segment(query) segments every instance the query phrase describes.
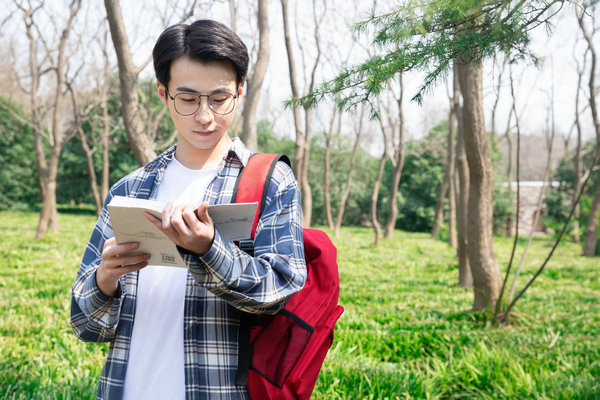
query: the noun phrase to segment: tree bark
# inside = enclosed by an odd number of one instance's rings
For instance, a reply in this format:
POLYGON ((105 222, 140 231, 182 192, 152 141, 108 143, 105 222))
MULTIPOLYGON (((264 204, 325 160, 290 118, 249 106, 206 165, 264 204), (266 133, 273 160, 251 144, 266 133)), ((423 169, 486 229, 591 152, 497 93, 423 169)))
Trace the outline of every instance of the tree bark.
POLYGON ((137 80, 140 69, 134 65, 122 16, 119 0, 104 0, 108 20, 118 62, 122 106, 121 111, 126 132, 134 155, 139 165, 144 165, 156 157, 155 148, 155 144, 151 139, 145 130, 145 125, 140 115, 140 106, 138 97, 137 80))
POLYGON ((459 285, 468 288, 473 287, 473 280, 467 251, 468 243, 468 228, 467 219, 468 205, 469 183, 469 169, 466 156, 464 144, 464 133, 463 125, 462 108, 460 100, 460 88, 457 69, 456 62, 453 69, 454 83, 453 106, 456 112, 457 124, 456 163, 456 169, 458 177, 454 182, 456 188, 457 240, 457 254, 459 270, 459 285))
POLYGON ((377 206, 380 186, 385 167, 385 162, 387 158, 388 146, 388 141, 386 131, 380 118, 378 118, 383 138, 384 147, 382 155, 380 159, 377 175, 373 185, 372 195, 371 196, 370 219, 375 233, 374 246, 376 247, 379 245, 381 236, 381 225, 379 222, 377 214, 377 206))
POLYGON ((302 190, 303 227, 310 227, 312 220, 312 190, 310 185, 308 176, 310 163, 311 135, 311 130, 312 114, 313 108, 305 108, 305 129, 304 146, 302 166, 301 174, 302 190))
MULTIPOLYGON (((100 101, 102 112, 102 129, 101 134, 102 162, 102 171, 101 186, 100 190, 102 202, 104 202, 108 194, 109 188, 109 175, 110 169, 109 152, 109 148, 111 128, 111 119, 108 110, 108 101, 110 84, 109 65, 108 55, 106 49, 104 49, 105 64, 104 65, 104 83, 101 87, 100 97, 100 101)), ((107 43, 106 36, 105 38, 105 44, 107 43)))
MULTIPOLYGON (((40 105, 38 101, 42 64, 37 57, 37 43, 41 42, 45 47, 47 42, 37 40, 33 31, 38 31, 34 17, 35 12, 41 9, 42 5, 36 8, 26 8, 19 4, 16 5, 23 13, 23 18, 29 43, 29 64, 31 80, 30 100, 34 141, 42 200, 41 210, 35 236, 36 240, 44 237, 48 229, 52 231, 58 231, 58 218, 56 198, 56 182, 60 157, 65 139, 63 124, 62 106, 64 98, 64 86, 67 70, 67 62, 66 47, 74 20, 81 7, 81 0, 73 0, 69 6, 69 14, 64 28, 61 33, 56 52, 56 61, 45 70, 53 71, 56 77, 55 86, 50 90, 54 93, 52 108, 52 113, 48 138, 50 148, 48 160, 44 147, 40 105)), ((45 51, 48 55, 54 50, 46 47, 45 51)), ((52 56, 48 57, 52 61, 52 56)))
MULTIPOLYGON (((293 98, 299 98, 299 91, 296 79, 296 71, 294 57, 291 40, 288 17, 288 0, 281 0, 284 32, 284 38, 288 60, 288 66, 290 82, 292 94, 293 98)), ((296 133, 295 148, 293 164, 293 170, 301 186, 302 184, 301 177, 301 172, 303 171, 304 149, 305 145, 304 140, 304 134, 302 130, 301 113, 300 105, 294 104, 292 107, 294 123, 296 133)), ((299 188, 303 190, 302 186, 299 188)))
POLYGON ((455 92, 452 99, 451 110, 449 118, 449 132, 448 157, 449 163, 448 167, 449 173, 449 188, 448 201, 449 205, 448 216, 449 246, 456 248, 457 246, 456 217, 456 206, 455 187, 454 183, 455 179, 456 161, 454 152, 455 140, 455 136, 454 132, 456 125, 456 115, 457 111, 455 107, 454 96, 459 94, 455 92))
MULTIPOLYGON (((302 199, 302 212, 303 226, 308 227, 311 225, 312 213, 312 192, 309 181, 308 175, 310 160, 311 134, 312 109, 308 107, 304 108, 305 123, 303 135, 301 124, 300 108, 297 104, 293 106, 294 121, 296 128, 296 139, 293 169, 297 177, 300 184, 302 199)), ((288 65, 293 98, 298 98, 299 91, 297 86, 295 66, 289 29, 287 5, 287 0, 281 0, 283 16, 284 34, 286 49, 288 56, 288 65)), ((314 33, 317 52, 308 86, 308 92, 312 91, 315 83, 316 70, 319 64, 321 55, 319 28, 324 18, 325 12, 318 19, 316 9, 316 1, 313 0, 313 14, 315 25, 315 29, 314 33)), ((323 1, 325 8, 327 3, 323 1)))
POLYGON ((434 218, 434 224, 431 233, 431 238, 436 238, 440 233, 444 220, 444 200, 449 187, 450 178, 448 168, 448 160, 446 160, 446 169, 442 183, 438 191, 438 195, 436 201, 435 211, 434 218))
MULTIPOLYGON (((502 78, 507 59, 505 58, 502 65, 502 69, 499 71, 498 76, 497 84, 495 88, 495 92, 496 96, 492 109, 491 114, 491 132, 492 140, 496 141, 496 114, 500 96, 501 85, 502 83, 502 78)), ((494 56, 494 69, 496 65, 496 56, 494 56)))
MULTIPOLYGON (((508 147, 507 152, 507 166, 506 173, 508 186, 507 188, 510 194, 514 193, 513 186, 513 145, 510 127, 511 118, 513 113, 514 104, 509 115, 509 120, 507 124, 507 128, 505 134, 505 139, 506 137, 508 147)), ((513 219, 511 215, 509 215, 506 220, 505 224, 506 228, 505 237, 509 238, 512 234, 513 219)))
POLYGON ((598 216, 600 212, 600 184, 597 184, 592 203, 590 207, 590 217, 586 229, 584 250, 583 255, 587 257, 592 257, 596 255, 596 251, 598 230, 598 216))
POLYGON ((359 117, 359 127, 356 135, 355 140, 353 147, 346 180, 343 191, 341 196, 334 229, 334 236, 339 238, 339 233, 341 226, 346 205, 351 189, 352 177, 355 164, 361 136, 362 135, 364 108, 362 108, 361 113, 359 117))
POLYGON ((492 205, 493 173, 491 160, 488 147, 488 140, 484 122, 482 92, 482 67, 472 62, 457 62, 457 67, 463 101, 463 123, 464 143, 469 169, 469 179, 470 183, 467 220, 468 228, 467 236, 468 244, 468 256, 474 283, 474 297, 473 310, 478 311, 494 308, 501 288, 502 282, 499 269, 495 259, 493 248, 493 209, 492 205))
POLYGON ((400 89, 400 93, 397 100, 398 112, 398 123, 397 130, 398 136, 394 139, 392 139, 394 147, 394 167, 390 191, 389 209, 387 223, 386 222, 384 237, 387 238, 391 238, 394 231, 398 214, 398 208, 397 204, 398 190, 404 164, 405 153, 404 150, 404 118, 402 102, 403 104, 403 83, 402 74, 399 75, 400 89))
MULTIPOLYGON (((596 51, 593 40, 584 23, 583 19, 583 15, 577 6, 576 9, 577 17, 580 28, 587 43, 590 54, 591 63, 590 74, 588 83, 590 112, 591 111, 596 138, 596 146, 600 149, 600 118, 598 115, 598 111, 596 102, 597 92, 595 81, 597 58, 596 51)), ((598 239, 598 219, 600 211, 600 184, 598 184, 593 199, 590 209, 590 213, 588 223, 586 227, 585 240, 583 251, 583 255, 589 257, 595 256, 598 239)))
POLYGON ((378 201, 379 189, 384 170, 387 154, 384 152, 380 159, 378 171, 373 187, 371 199, 370 217, 374 230, 375 235, 374 244, 375 248, 379 245, 381 236, 381 226, 378 220, 377 213, 377 205, 378 201))
MULTIPOLYGON (((514 220, 511 214, 507 216, 505 224, 506 226, 505 237, 510 238, 513 233, 513 225, 514 221, 517 221, 515 224, 515 235, 519 234, 518 229, 518 208, 518 202, 520 202, 520 189, 518 186, 516 192, 513 188, 513 183, 515 180, 513 176, 513 161, 515 158, 513 155, 513 144, 511 128, 511 121, 514 114, 518 148, 516 160, 516 165, 519 166, 520 148, 520 140, 521 134, 520 130, 519 117, 516 106, 516 97, 514 93, 514 80, 511 66, 509 66, 509 78, 511 93, 512 104, 509 114, 505 132, 505 139, 506 137, 508 147, 507 152, 507 165, 506 174, 508 186, 507 185, 508 192, 511 197, 515 195, 516 199, 514 204, 516 204, 517 213, 514 220)), ((517 168, 517 179, 519 174, 519 168, 517 168)))
MULTIPOLYGON (((453 186, 455 164, 454 149, 454 125, 456 120, 453 99, 451 99, 451 105, 448 117, 449 124, 448 129, 448 138, 445 171, 444 178, 439 190, 436 205, 433 230, 432 228, 431 236, 435 238, 439 235, 444 219, 444 200, 448 191, 449 204, 453 201, 454 193, 454 184, 453 186)), ((449 215, 449 243, 452 247, 456 247, 456 232, 453 225, 456 223, 451 220, 456 218, 449 215)), ((452 207, 449 207, 449 214, 453 213, 452 207)))
POLYGON ((100 197, 100 192, 98 189, 97 177, 93 160, 94 149, 89 146, 87 138, 83 129, 83 123, 81 119, 81 112, 78 98, 73 87, 69 84, 68 86, 71 97, 75 122, 75 128, 83 149, 86 160, 89 176, 89 183, 94 202, 96 212, 96 216, 99 216, 102 209, 102 201, 100 197))
POLYGON ((582 168, 582 130, 580 116, 580 107, 579 103, 580 99, 581 85, 585 67, 580 68, 577 58, 574 59, 577 64, 578 81, 576 93, 575 108, 575 122, 577 135, 575 157, 575 179, 573 191, 572 204, 575 208, 574 213, 573 238, 575 243, 580 243, 580 226, 579 222, 580 212, 580 205, 577 199, 578 194, 581 188, 582 168))
MULTIPOLYGON (((38 171, 38 177, 42 199, 46 199, 46 194, 48 189, 46 184, 47 166, 47 161, 43 145, 42 128, 42 124, 40 112, 40 107, 38 99, 38 93, 41 76, 40 66, 37 59, 37 42, 33 34, 33 18, 34 10, 21 8, 24 14, 23 18, 26 28, 26 33, 29 43, 29 70, 31 78, 31 88, 29 94, 31 111, 32 125, 34 137, 34 145, 36 156, 36 160, 38 171)), ((44 236, 49 222, 49 216, 41 213, 35 238, 40 238, 44 236)))
POLYGON ((334 105, 326 140, 324 155, 324 171, 323 186, 324 204, 324 208, 327 224, 329 229, 334 229, 335 225, 333 219, 331 207, 331 202, 330 189, 331 191, 330 176, 331 151, 334 127, 336 116, 339 116, 340 123, 337 128, 341 127, 341 118, 342 112, 338 112, 337 105, 334 105))
POLYGON ((251 74, 247 81, 246 97, 244 105, 243 113, 242 139, 248 148, 254 151, 258 151, 257 136, 257 128, 256 113, 260 97, 260 93, 269 62, 270 54, 270 48, 269 44, 270 36, 270 31, 268 19, 268 0, 260 0, 258 3, 258 11, 257 15, 259 32, 259 46, 257 59, 251 74))

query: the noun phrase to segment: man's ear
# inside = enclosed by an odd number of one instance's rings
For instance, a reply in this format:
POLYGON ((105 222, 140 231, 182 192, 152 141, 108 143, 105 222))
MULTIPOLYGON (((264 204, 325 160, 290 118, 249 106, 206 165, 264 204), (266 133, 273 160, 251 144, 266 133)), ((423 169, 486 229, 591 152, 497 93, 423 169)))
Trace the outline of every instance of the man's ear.
POLYGON ((243 94, 244 89, 244 85, 243 83, 239 85, 238 88, 237 94, 239 98, 241 98, 243 94))
POLYGON ((164 105, 167 105, 166 96, 166 89, 164 85, 157 81, 156 86, 157 84, 157 92, 159 97, 161 101, 164 105))

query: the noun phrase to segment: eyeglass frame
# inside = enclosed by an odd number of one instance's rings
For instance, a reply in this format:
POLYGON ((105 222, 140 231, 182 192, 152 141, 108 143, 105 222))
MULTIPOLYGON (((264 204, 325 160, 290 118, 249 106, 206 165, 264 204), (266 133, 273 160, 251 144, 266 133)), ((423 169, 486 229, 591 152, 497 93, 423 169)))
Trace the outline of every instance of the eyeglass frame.
POLYGON ((190 92, 183 92, 175 94, 175 96, 171 96, 167 87, 165 87, 165 91, 167 95, 173 102, 175 111, 182 116, 189 116, 193 115, 197 113, 201 106, 202 98, 205 97, 207 98, 207 105, 210 110, 217 115, 223 116, 231 113, 235 110, 236 106, 236 101, 240 96, 236 93, 235 95, 228 92, 221 92, 226 93, 232 95, 233 102, 233 106, 229 112, 225 113, 220 113, 214 110, 211 106, 209 99, 209 97, 217 93, 205 94, 204 95, 190 92), (192 95, 196 96, 200 98, 198 104, 197 102, 198 107, 195 111, 189 114, 180 113, 175 104, 175 98, 180 95, 187 95, 192 95))

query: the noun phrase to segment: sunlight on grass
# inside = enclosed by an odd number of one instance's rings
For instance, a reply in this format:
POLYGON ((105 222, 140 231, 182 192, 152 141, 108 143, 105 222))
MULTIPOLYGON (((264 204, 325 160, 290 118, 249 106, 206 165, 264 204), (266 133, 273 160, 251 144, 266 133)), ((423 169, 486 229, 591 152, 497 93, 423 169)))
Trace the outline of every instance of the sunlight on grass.
MULTIPOLYGON (((343 228, 339 239, 328 232, 338 248, 341 288, 340 302, 346 309, 337 325, 335 339, 315 388, 315 399, 600 399, 600 284, 600 259, 580 257, 580 248, 572 243, 562 243, 544 273, 515 308, 516 326, 491 328, 470 312, 473 292, 457 285, 458 271, 453 249, 426 234, 395 232, 393 239, 383 240, 379 249, 372 246, 373 234, 369 229, 343 228)), ((0 314, 0 399, 74 399, 95 398, 96 386, 106 353, 106 345, 83 343, 75 338, 68 323, 71 286, 85 245, 95 220, 92 215, 69 213, 60 214, 61 232, 34 242, 37 214, 22 212, 1 212, 0 217, 0 314)), ((519 288, 531 277, 550 249, 551 237, 535 237, 519 281, 519 288)), ((498 237, 495 243, 496 258, 503 269, 507 267, 512 241, 498 237)))

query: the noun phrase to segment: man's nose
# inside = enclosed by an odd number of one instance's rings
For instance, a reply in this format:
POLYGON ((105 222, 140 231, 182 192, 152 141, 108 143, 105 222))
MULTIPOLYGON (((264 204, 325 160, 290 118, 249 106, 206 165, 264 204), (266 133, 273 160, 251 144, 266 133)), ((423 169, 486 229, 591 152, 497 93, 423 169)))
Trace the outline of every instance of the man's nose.
POLYGON ((194 118, 199 122, 204 124, 212 122, 214 118, 213 113, 208 104, 208 99, 201 97, 198 109, 194 115, 194 118))

